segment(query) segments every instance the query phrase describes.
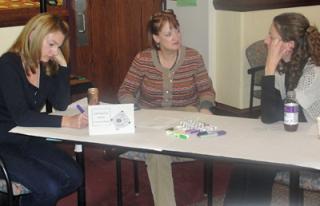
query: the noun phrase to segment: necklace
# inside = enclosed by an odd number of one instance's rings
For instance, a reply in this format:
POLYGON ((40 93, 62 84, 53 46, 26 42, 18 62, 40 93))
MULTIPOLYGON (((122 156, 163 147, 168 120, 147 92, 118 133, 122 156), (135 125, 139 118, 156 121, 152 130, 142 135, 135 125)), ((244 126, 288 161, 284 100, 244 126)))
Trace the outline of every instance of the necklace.
MULTIPOLYGON (((170 70, 172 70, 175 66, 177 62, 179 54, 179 50, 178 49, 175 60, 173 64, 169 69, 170 70)), ((159 51, 157 51, 156 54, 157 54, 157 58, 160 64, 161 65, 162 65, 160 59, 159 55, 159 51)))

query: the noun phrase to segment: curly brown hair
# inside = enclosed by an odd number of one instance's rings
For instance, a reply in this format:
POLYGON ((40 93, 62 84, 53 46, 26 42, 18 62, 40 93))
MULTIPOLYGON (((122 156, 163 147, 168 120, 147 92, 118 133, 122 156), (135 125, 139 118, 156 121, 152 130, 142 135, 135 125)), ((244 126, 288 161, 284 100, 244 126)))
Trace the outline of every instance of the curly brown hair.
POLYGON ((286 87, 288 91, 295 89, 302 74, 304 67, 310 58, 312 62, 318 66, 320 66, 320 34, 317 28, 313 26, 311 26, 307 18, 301 14, 297 13, 284 13, 274 17, 273 22, 275 27, 284 42, 294 41, 294 47, 290 62, 286 62, 282 61, 280 67, 278 67, 278 72, 286 74, 286 87))

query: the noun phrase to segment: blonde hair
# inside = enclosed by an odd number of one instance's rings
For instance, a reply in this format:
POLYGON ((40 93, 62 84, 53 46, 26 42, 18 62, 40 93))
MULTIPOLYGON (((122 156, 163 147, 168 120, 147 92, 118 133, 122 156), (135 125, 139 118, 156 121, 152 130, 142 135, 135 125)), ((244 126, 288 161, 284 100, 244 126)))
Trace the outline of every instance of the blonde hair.
MULTIPOLYGON (((60 48, 67 62, 69 58, 69 28, 66 22, 59 17, 58 16, 46 13, 42 13, 35 16, 29 20, 16 40, 9 50, 9 52, 13 52, 18 54, 21 58, 25 69, 26 75, 30 75, 30 72, 35 73, 40 63, 42 44, 45 37, 50 33, 56 32, 60 31, 65 37, 64 42, 60 48), (30 39, 31 35, 33 36, 32 41, 30 39)), ((46 73, 47 75, 51 75, 55 73, 58 68, 58 64, 52 60, 48 60, 50 61, 44 64, 46 73)))

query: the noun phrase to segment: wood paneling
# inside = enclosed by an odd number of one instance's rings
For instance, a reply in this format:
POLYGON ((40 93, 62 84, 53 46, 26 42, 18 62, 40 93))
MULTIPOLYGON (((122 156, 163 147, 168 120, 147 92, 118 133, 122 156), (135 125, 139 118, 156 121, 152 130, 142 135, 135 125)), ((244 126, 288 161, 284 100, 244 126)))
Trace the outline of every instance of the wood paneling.
POLYGON ((85 76, 92 81, 95 86, 99 88, 101 101, 112 102, 117 102, 116 94, 128 70, 135 55, 140 51, 148 46, 146 34, 146 25, 151 14, 161 9, 161 0, 88 0, 87 15, 87 27, 89 30, 89 44, 85 46, 76 46, 75 51, 76 57, 72 67, 72 72, 78 75, 85 76))
MULTIPOLYGON (((40 12, 40 8, 38 7, 36 8, 31 8, 11 9, 1 9, 0 12, 0 27, 16 26, 23 25, 32 17, 39 13, 40 12)), ((63 17, 65 19, 67 19, 69 14, 68 11, 68 6, 67 4, 61 7, 52 7, 48 6, 48 12, 56 14, 63 17)))
POLYGON ((257 10, 270 9, 285 8, 301 6, 305 6, 320 5, 320 0, 213 0, 213 2, 215 9, 220 10, 242 11, 250 11, 257 10))

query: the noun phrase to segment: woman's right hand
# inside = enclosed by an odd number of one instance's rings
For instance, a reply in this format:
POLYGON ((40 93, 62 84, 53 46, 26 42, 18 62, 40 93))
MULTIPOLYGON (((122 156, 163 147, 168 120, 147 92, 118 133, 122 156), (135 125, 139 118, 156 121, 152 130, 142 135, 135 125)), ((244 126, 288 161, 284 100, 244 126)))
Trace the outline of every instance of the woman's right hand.
POLYGON ((81 113, 76 115, 70 116, 63 116, 62 120, 61 127, 74 128, 81 129, 79 128, 84 128, 88 126, 88 118, 86 114, 85 113, 81 113))

